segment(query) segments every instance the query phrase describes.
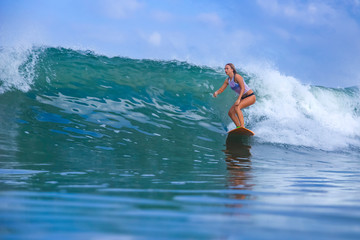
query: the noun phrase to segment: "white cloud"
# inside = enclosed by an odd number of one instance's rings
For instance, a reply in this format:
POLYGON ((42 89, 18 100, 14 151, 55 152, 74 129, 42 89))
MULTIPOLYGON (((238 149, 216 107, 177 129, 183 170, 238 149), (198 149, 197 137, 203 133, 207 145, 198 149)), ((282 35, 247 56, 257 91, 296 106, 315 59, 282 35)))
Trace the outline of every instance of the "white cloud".
POLYGON ((118 19, 126 18, 132 14, 137 10, 143 6, 143 4, 136 0, 100 0, 99 4, 104 7, 103 8, 105 13, 109 18, 118 19))
POLYGON ((161 34, 157 32, 153 32, 149 37, 148 42, 149 40, 149 43, 155 46, 160 46, 162 39, 162 38, 161 34))
POLYGON ((160 22, 167 22, 173 19, 174 16, 170 13, 165 11, 154 11, 152 15, 154 19, 160 22))
POLYGON ((307 3, 300 1, 291 1, 281 2, 281 3, 277 0, 257 0, 257 4, 264 10, 268 13, 275 16, 284 17, 290 20, 296 21, 305 24, 325 25, 329 23, 329 20, 333 19, 337 17, 337 11, 330 6, 325 3, 315 1, 307 3))
POLYGON ((354 0, 350 1, 350 3, 351 4, 356 7, 359 7, 360 5, 360 0, 354 0))
POLYGON ((223 25, 223 21, 222 20, 218 15, 217 13, 200 13, 197 18, 202 22, 209 24, 213 26, 219 27, 223 25))

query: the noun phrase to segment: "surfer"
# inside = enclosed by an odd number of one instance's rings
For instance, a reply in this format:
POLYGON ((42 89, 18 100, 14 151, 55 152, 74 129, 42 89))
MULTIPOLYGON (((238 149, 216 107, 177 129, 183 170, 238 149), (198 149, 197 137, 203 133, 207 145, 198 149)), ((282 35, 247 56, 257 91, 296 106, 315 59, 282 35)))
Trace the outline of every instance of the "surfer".
POLYGON ((224 82, 222 86, 218 90, 214 92, 213 96, 216 97, 224 91, 229 84, 231 89, 235 91, 238 95, 237 99, 230 109, 228 113, 229 117, 230 117, 237 127, 245 127, 243 114, 241 110, 255 103, 256 97, 254 93, 247 85, 241 75, 236 72, 235 66, 231 63, 225 64, 225 72, 228 77, 224 82))

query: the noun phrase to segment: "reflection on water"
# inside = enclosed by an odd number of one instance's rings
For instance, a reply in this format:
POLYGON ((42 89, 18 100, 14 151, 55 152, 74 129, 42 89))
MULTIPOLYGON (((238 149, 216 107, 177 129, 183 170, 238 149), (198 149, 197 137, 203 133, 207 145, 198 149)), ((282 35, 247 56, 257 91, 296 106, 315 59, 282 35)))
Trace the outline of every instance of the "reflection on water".
MULTIPOLYGON (((236 138, 228 138, 226 141, 226 148, 224 152, 226 156, 225 159, 227 165, 228 175, 228 180, 229 188, 237 190, 251 190, 254 185, 249 183, 252 177, 251 172, 251 151, 250 153, 251 146, 248 137, 238 137, 236 138)), ((236 199, 243 200, 250 198, 248 194, 239 194, 241 193, 231 196, 236 199)), ((235 207, 240 207, 242 206, 236 205, 235 207)))

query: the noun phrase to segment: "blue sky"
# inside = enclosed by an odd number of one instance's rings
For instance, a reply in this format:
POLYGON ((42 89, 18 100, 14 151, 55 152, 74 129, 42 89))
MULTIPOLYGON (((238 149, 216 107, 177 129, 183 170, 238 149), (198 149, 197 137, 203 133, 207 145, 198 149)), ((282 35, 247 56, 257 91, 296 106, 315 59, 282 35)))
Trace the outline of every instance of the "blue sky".
POLYGON ((222 67, 225 63, 233 62, 240 68, 248 64, 270 64, 284 74, 297 77, 302 83, 334 87, 344 87, 360 85, 360 0, 333 0, 323 1, 289 0, 285 1, 275 0, 149 0, 81 0, 74 1, 66 0, 0 0, 0 45, 28 46, 32 44, 68 47, 93 50, 98 53, 113 56, 125 56, 134 58, 171 59, 185 60, 197 64, 222 67))

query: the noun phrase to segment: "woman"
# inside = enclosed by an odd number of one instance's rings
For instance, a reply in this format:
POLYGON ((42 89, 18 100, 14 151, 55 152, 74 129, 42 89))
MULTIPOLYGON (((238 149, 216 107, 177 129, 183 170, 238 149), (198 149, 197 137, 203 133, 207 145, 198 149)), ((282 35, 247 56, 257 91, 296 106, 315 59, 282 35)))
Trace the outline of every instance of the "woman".
POLYGON ((231 89, 235 91, 238 95, 237 99, 229 111, 228 114, 237 127, 245 127, 243 114, 241 110, 255 103, 256 97, 253 91, 248 87, 243 79, 236 71, 235 66, 231 63, 225 64, 225 72, 228 77, 224 82, 220 89, 214 92, 213 96, 216 97, 225 90, 228 85, 230 85, 231 89))

